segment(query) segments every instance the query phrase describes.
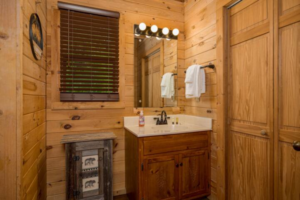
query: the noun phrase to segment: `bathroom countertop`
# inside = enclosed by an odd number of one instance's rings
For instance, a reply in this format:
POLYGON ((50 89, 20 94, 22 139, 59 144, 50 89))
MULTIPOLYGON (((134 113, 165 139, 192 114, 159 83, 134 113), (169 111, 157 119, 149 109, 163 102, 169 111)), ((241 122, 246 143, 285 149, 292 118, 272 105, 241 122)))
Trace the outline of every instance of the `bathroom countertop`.
POLYGON ((139 126, 125 127, 125 129, 129 131, 138 137, 143 137, 156 136, 174 134, 180 134, 205 131, 210 131, 211 129, 199 126, 193 125, 184 126, 182 125, 159 125, 159 127, 148 126, 140 127, 139 126))
POLYGON ((212 130, 212 119, 208 118, 194 116, 186 115, 169 115, 170 119, 168 119, 168 125, 156 125, 155 122, 156 122, 153 118, 158 116, 145 116, 145 125, 144 127, 140 127, 136 124, 138 124, 138 117, 125 117, 124 120, 124 128, 138 137, 144 137, 155 136, 175 134, 179 134, 190 133, 195 132, 208 131, 212 130), (172 125, 172 120, 176 119, 177 117, 178 119, 178 125, 172 125))

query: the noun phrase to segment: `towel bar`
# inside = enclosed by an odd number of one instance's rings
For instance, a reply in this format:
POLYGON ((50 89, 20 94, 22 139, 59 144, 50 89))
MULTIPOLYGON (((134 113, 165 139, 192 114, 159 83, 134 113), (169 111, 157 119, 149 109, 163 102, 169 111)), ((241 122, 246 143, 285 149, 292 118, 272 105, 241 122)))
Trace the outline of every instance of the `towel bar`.
POLYGON ((178 73, 173 73, 172 76, 176 76, 177 74, 178 73))
MULTIPOLYGON (((203 66, 199 69, 209 68, 214 69, 215 69, 215 65, 211 63, 207 64, 209 65, 203 66)), ((183 72, 186 73, 186 70, 183 72)))

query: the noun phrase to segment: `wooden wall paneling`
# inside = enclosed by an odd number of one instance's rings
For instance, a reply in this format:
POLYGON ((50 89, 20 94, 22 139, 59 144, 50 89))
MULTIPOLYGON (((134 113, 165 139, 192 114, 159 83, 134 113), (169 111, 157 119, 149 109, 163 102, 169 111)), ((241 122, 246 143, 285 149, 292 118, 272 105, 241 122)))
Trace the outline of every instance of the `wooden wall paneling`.
MULTIPOLYGON (((65 134, 77 134, 89 132, 113 131, 119 137, 115 140, 114 163, 115 167, 113 171, 115 178, 113 184, 114 195, 124 194, 125 190, 124 141, 123 116, 135 116, 139 114, 139 109, 134 109, 134 93, 133 82, 134 70, 133 37, 133 25, 144 21, 148 25, 156 24, 160 27, 178 28, 182 33, 184 29, 183 14, 180 10, 183 10, 183 3, 169 0, 163 2, 162 0, 140 1, 132 0, 128 1, 120 0, 107 1, 109 0, 88 2, 83 0, 64 0, 64 2, 121 12, 120 25, 120 90, 120 102, 116 103, 104 102, 106 103, 59 103, 59 78, 57 74, 59 63, 59 52, 57 47, 59 43, 59 17, 57 14, 57 0, 47 0, 47 49, 50 51, 47 55, 47 121, 47 161, 49 167, 52 167, 51 163, 57 163, 57 166, 53 164, 52 168, 47 169, 47 186, 48 190, 47 199, 64 199, 64 166, 63 168, 64 157, 63 152, 64 148, 60 143, 60 138, 65 134), (70 123, 74 126, 67 131, 61 127, 66 123, 70 123), (77 121, 70 120, 74 115, 78 115, 82 118, 77 121), (101 124, 104 124, 104 130, 101 124)), ((160 113, 163 108, 144 108, 144 114, 149 115, 156 115, 160 113)), ((178 112, 176 109, 168 108, 164 109, 170 114, 178 112)))
POLYGON ((0 22, 1 26, 0 31, 0 61, 1 59, 0 76, 1 83, 0 90, 1 95, 0 102, 0 152, 0 181, 2 185, 0 189, 1 198, 15 200, 20 197, 21 179, 21 168, 22 134, 22 52, 22 19, 21 2, 17 1, 10 1, 0 0, 0 22))
MULTIPOLYGON (((216 6, 217 2, 216 0, 198 1, 188 1, 185 2, 185 24, 184 67, 179 70, 180 78, 178 89, 179 101, 179 105, 184 105, 184 112, 187 114, 206 117, 210 117, 216 120, 217 114, 217 100, 218 92, 217 88, 218 84, 217 79, 217 74, 218 70, 205 69, 206 75, 206 93, 202 95, 199 102, 194 99, 185 99, 185 88, 184 79, 185 75, 183 71, 193 64, 206 65, 211 62, 216 64, 216 48, 217 44, 216 29, 216 6)), ((217 187, 218 182, 217 177, 220 177, 216 173, 219 168, 216 163, 211 166, 211 185, 214 185, 216 189, 212 193, 211 198, 214 199, 219 191, 217 191, 217 187)), ((213 130, 214 140, 210 141, 212 146, 216 146, 217 138, 218 137, 217 130, 213 130)), ((211 161, 218 162, 218 157, 214 155, 211 161)))
POLYGON ((35 198, 40 199, 45 199, 46 197, 46 135, 46 79, 47 37, 46 6, 45 1, 38 4, 33 0, 25 0, 22 7, 23 15, 23 53, 23 99, 23 138, 22 155, 23 159, 22 168, 22 178, 21 199, 31 199, 35 198), (29 38, 29 21, 31 14, 36 12, 38 13, 42 26, 43 31, 44 47, 43 55, 42 59, 38 61, 34 59, 31 50, 29 38))

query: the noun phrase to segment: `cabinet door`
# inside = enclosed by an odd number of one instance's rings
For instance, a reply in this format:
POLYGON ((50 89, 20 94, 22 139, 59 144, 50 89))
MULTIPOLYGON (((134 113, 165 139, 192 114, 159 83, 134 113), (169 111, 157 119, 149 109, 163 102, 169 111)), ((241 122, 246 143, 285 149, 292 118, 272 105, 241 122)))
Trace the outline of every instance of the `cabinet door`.
POLYGON ((173 200, 178 199, 178 170, 179 166, 178 161, 178 155, 172 155, 168 156, 158 156, 154 158, 144 159, 144 194, 145 200, 173 200))
POLYGON ((180 164, 180 182, 179 180, 180 186, 180 199, 188 198, 194 196, 198 196, 202 194, 206 194, 209 193, 209 179, 210 175, 209 168, 209 160, 208 153, 205 149, 201 151, 197 151, 188 153, 181 154, 179 158, 180 164))

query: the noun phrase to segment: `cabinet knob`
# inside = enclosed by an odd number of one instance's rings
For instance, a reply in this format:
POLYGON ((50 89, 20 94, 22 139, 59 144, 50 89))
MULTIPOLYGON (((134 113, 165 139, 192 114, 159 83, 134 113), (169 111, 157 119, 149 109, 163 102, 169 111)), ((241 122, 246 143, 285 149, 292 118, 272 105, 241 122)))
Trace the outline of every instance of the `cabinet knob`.
POLYGON ((179 164, 176 164, 177 169, 179 166, 179 164))
POLYGON ((64 125, 64 129, 68 130, 69 129, 73 127, 69 124, 65 124, 67 125, 64 125))
POLYGON ((266 136, 267 135, 267 131, 265 130, 261 130, 261 135, 266 136))
POLYGON ((300 141, 294 141, 293 147, 295 149, 293 150, 300 151, 300 141))
POLYGON ((180 163, 181 168, 183 165, 183 163, 180 163))

